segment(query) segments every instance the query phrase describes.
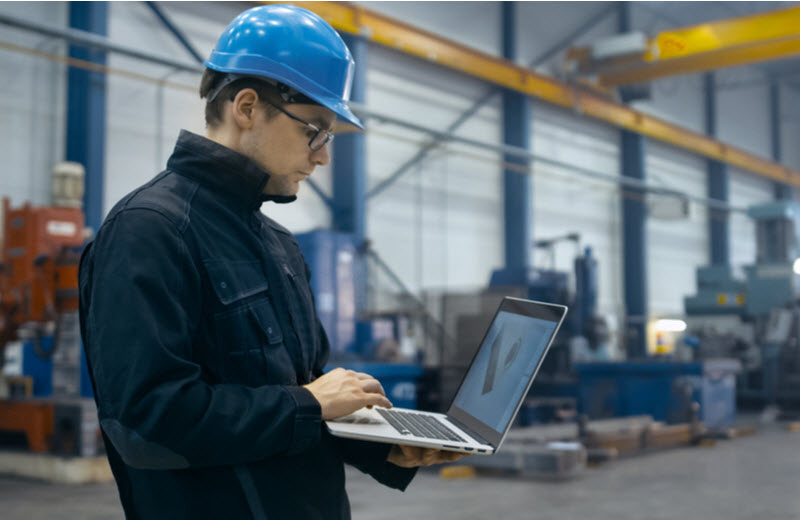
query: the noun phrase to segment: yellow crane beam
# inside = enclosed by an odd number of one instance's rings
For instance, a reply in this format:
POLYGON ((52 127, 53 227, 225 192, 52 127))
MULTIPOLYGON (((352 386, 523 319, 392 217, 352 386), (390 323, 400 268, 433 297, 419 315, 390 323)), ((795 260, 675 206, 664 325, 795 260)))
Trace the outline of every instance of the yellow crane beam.
POLYGON ((663 77, 704 71, 790 57, 800 54, 800 6, 775 11, 713 22, 661 32, 648 41, 648 50, 634 59, 587 61, 580 66, 578 70, 596 74, 600 85, 610 87, 649 81, 663 77))
POLYGON ((309 2, 280 2, 295 4, 315 12, 339 31, 361 36, 372 41, 484 80, 493 84, 518 91, 540 100, 571 109, 583 114, 670 144, 709 158, 719 160, 783 183, 800 187, 800 173, 782 165, 636 110, 598 94, 535 72, 509 61, 467 47, 353 4, 342 2, 313 1, 309 2))

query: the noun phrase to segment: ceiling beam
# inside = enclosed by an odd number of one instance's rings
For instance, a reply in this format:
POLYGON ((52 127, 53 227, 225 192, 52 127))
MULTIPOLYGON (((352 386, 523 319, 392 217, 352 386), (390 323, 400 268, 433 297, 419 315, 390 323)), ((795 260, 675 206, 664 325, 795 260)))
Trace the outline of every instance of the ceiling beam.
POLYGON ((800 187, 800 173, 777 163, 631 108, 594 92, 563 82, 500 58, 481 52, 347 2, 280 2, 293 3, 315 12, 339 31, 360 35, 371 41, 486 81, 524 93, 537 99, 570 109, 582 114, 678 147, 712 159, 719 160, 771 179, 800 187))

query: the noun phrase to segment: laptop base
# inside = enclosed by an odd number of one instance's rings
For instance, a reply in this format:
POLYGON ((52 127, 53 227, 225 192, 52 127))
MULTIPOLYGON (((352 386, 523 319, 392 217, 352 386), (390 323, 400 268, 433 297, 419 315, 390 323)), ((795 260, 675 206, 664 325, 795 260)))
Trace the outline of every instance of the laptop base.
POLYGON ((391 408, 396 411, 435 416, 442 420, 448 428, 452 430, 468 442, 460 442, 448 440, 429 439, 421 437, 401 434, 393 427, 378 413, 377 409, 369 409, 363 408, 349 415, 332 421, 325 421, 331 434, 335 436, 383 443, 407 445, 473 454, 491 455, 496 450, 493 446, 470 440, 470 436, 455 425, 448 421, 446 415, 398 408, 391 408))

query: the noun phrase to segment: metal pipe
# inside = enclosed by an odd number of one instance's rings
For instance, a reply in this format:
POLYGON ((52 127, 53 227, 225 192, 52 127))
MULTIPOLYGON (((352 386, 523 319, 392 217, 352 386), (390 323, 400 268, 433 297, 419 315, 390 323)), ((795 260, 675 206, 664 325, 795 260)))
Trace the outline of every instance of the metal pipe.
POLYGON ((669 188, 654 186, 639 180, 601 172, 563 162, 536 154, 519 147, 501 144, 490 143, 451 134, 381 113, 359 104, 351 103, 351 107, 360 117, 390 124, 427 134, 443 142, 456 142, 493 152, 513 156, 567 169, 585 176, 622 185, 628 188, 634 188, 655 194, 677 196, 716 209, 742 213, 746 213, 746 208, 739 208, 711 199, 688 194, 680 191, 669 188))
POLYGON ((82 30, 71 28, 57 28, 7 15, 0 14, 0 24, 35 32, 56 38, 61 38, 72 44, 86 46, 97 50, 113 52, 135 58, 177 69, 181 71, 201 74, 204 67, 175 60, 168 57, 160 56, 122 45, 111 42, 108 38, 96 35, 82 30))

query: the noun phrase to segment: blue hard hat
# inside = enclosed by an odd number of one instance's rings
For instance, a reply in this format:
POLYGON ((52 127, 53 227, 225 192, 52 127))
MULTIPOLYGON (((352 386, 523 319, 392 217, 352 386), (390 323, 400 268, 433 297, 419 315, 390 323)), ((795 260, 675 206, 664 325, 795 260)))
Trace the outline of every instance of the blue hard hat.
POLYGON ((354 60, 344 41, 330 25, 317 15, 303 8, 287 5, 271 5, 252 8, 242 13, 234 19, 220 37, 216 47, 204 64, 208 69, 231 74, 272 78, 292 88, 335 113, 350 124, 363 128, 362 123, 351 111, 347 105, 349 100, 354 68, 354 60))

